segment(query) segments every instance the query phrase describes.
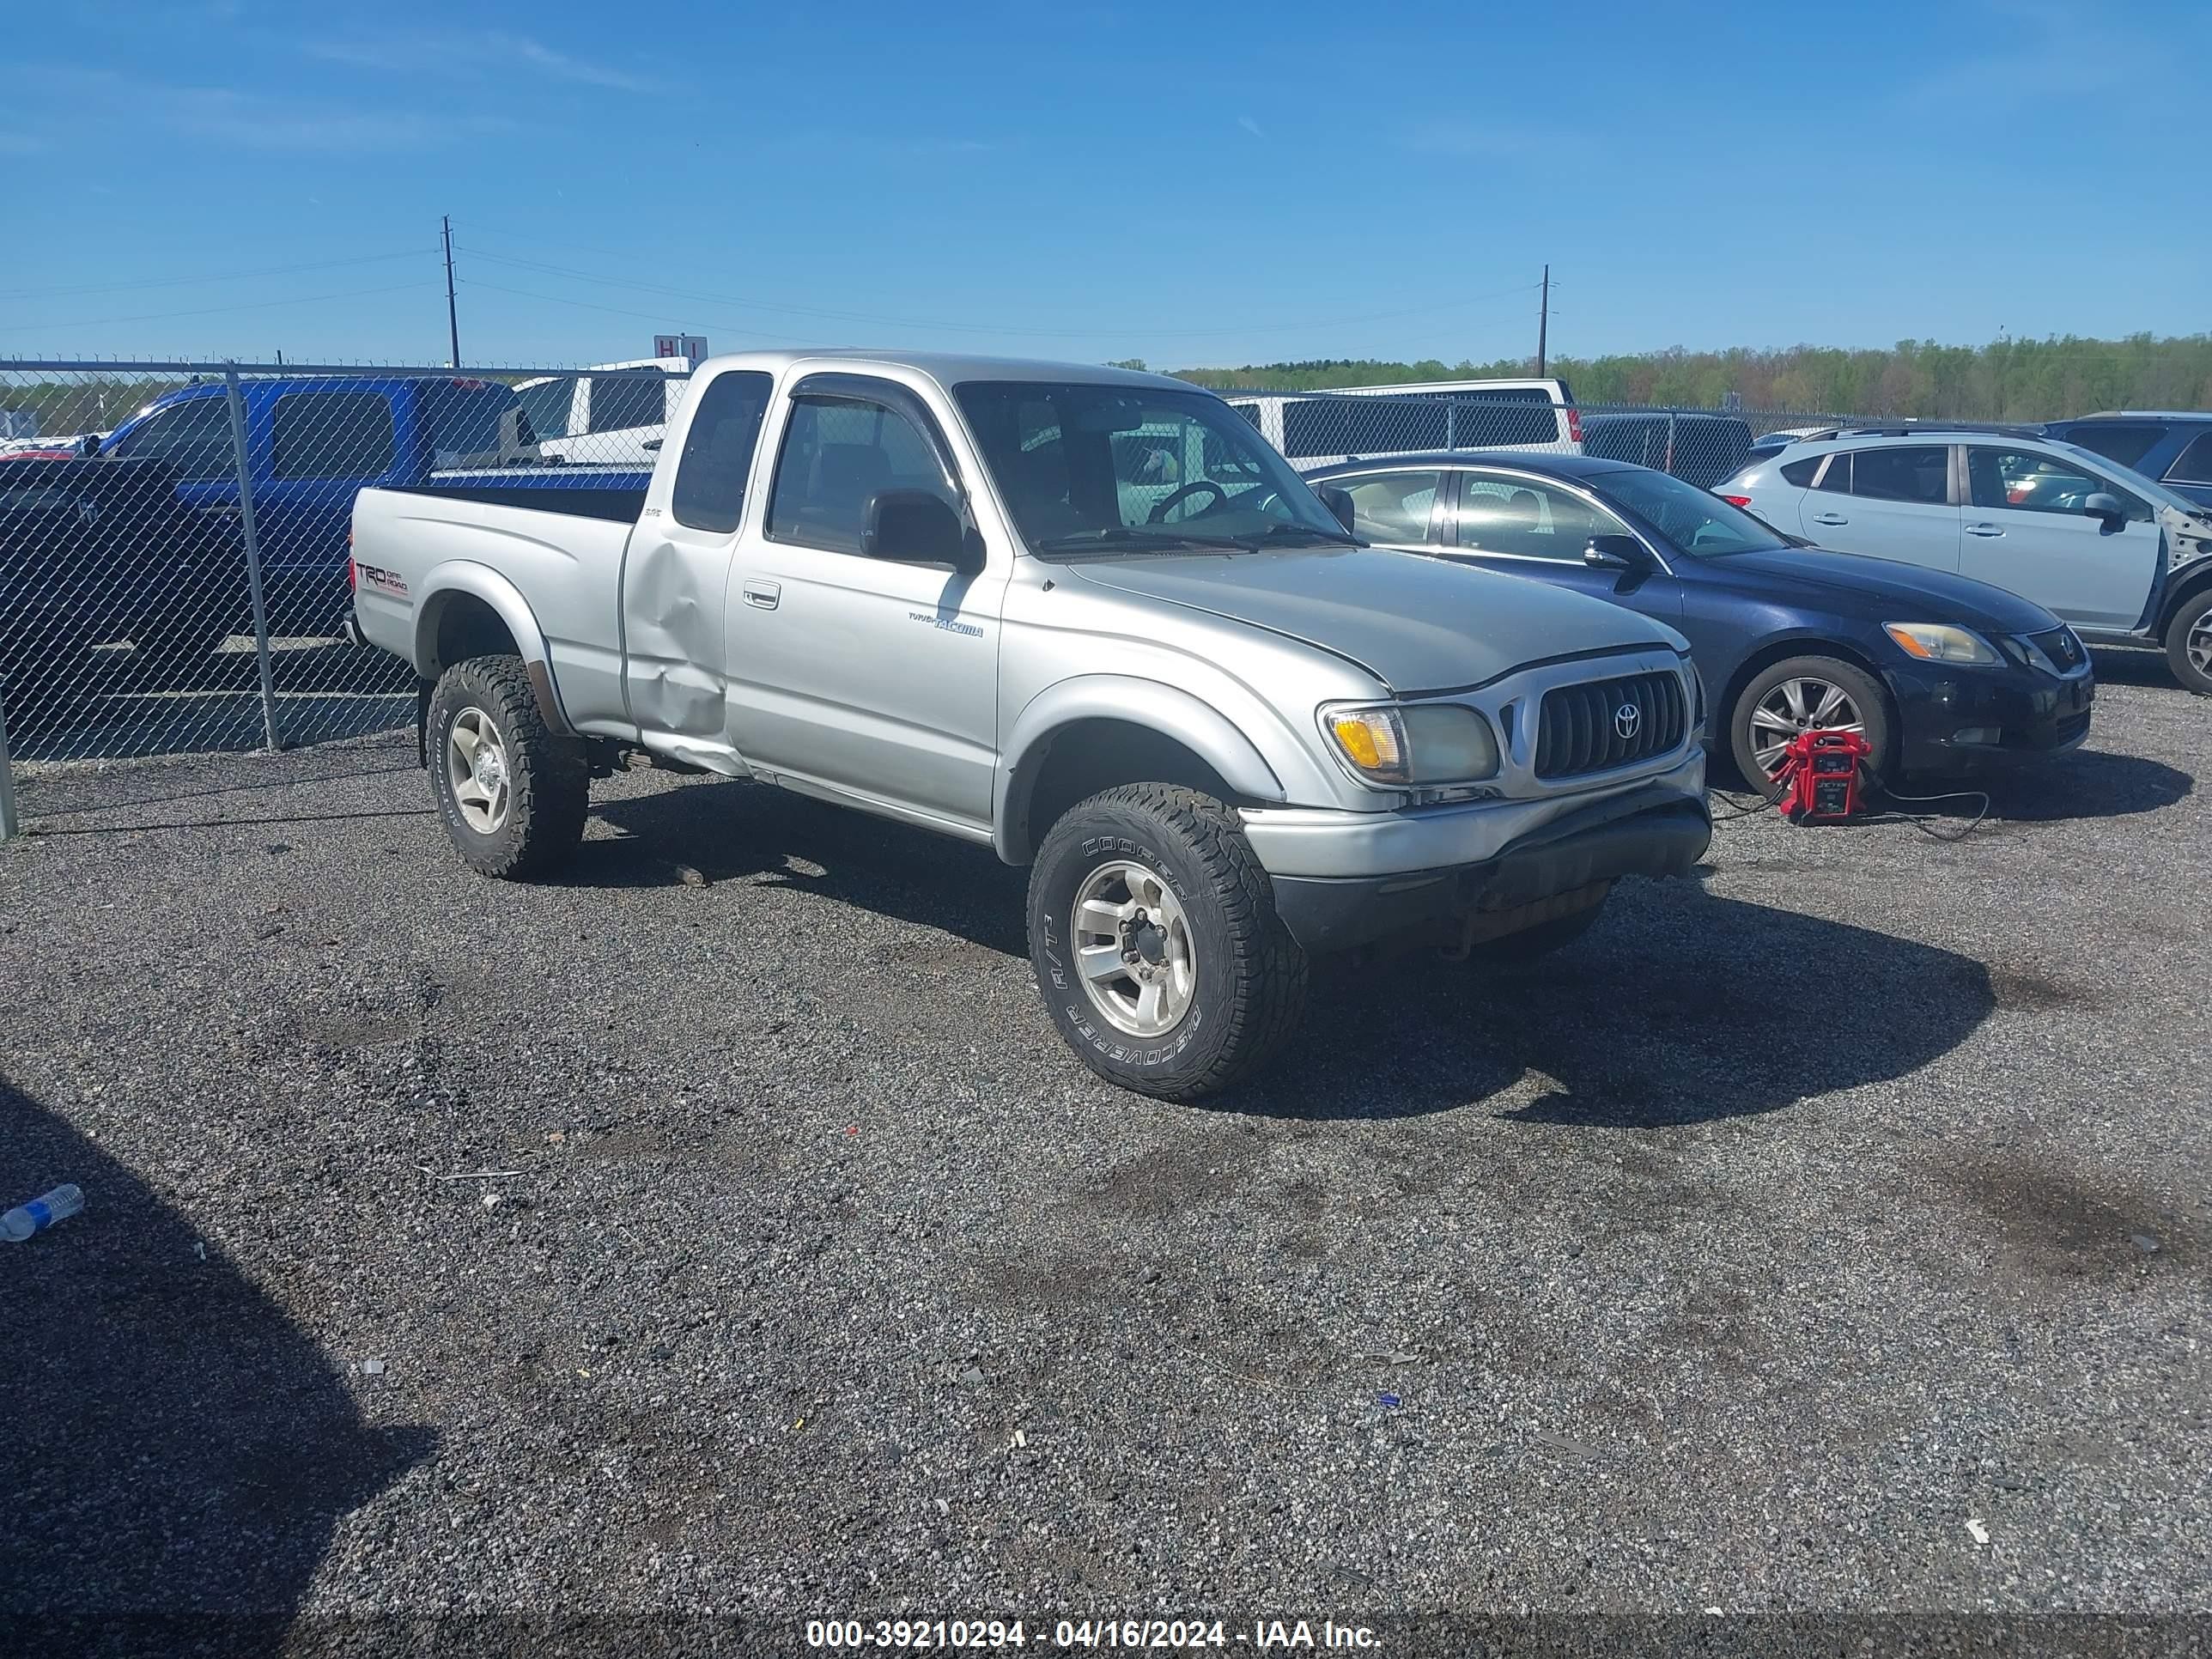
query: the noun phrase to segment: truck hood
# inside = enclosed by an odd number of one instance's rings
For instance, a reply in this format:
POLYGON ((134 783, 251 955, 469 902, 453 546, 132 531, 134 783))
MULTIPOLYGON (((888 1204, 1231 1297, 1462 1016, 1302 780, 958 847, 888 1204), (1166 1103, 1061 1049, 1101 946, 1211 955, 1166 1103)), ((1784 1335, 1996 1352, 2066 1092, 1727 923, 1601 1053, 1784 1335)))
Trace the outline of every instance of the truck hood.
POLYGON ((1533 662, 1609 651, 1653 647, 1686 651, 1686 643, 1662 624, 1609 603, 1542 584, 1386 549, 1330 548, 1250 554, 1200 552, 1074 562, 1055 568, 1069 577, 1262 629, 1332 653, 1360 666, 1397 696, 1484 684, 1533 662))

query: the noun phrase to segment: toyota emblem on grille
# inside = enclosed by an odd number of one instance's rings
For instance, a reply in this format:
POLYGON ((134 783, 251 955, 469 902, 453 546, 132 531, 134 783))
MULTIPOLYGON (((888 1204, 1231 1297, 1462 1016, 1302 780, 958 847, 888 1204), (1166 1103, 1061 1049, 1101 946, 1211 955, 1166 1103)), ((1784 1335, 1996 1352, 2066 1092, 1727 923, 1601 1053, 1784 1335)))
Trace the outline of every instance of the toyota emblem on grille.
POLYGON ((1617 708, 1613 719, 1613 725, 1618 736, 1624 740, 1632 740, 1639 730, 1642 717, 1640 708, 1636 703, 1625 702, 1617 708))

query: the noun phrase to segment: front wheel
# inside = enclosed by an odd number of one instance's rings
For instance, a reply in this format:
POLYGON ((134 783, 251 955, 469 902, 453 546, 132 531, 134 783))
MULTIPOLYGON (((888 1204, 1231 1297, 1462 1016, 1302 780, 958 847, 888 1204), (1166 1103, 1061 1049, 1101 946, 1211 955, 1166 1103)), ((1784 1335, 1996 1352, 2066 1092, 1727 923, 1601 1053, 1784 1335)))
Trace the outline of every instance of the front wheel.
POLYGON ((2185 601, 2168 625, 2166 634, 2166 649, 2172 672, 2182 686, 2201 695, 2212 695, 2212 588, 2208 588, 2185 601))
POLYGON ((1864 766, 1875 777, 1885 775, 1893 751, 1891 721, 1883 690, 1874 678, 1853 665, 1831 656, 1808 655, 1774 663, 1753 678, 1738 697, 1729 717, 1731 756, 1742 781, 1754 789, 1771 793, 1792 741, 1805 732, 1819 730, 1851 731, 1863 734, 1872 750, 1864 766))
POLYGON ((481 874, 521 880, 545 873, 566 861, 580 842, 588 805, 589 773, 584 750, 576 741, 557 735, 545 724, 520 658, 510 655, 470 659, 446 669, 435 685, 428 710, 429 762, 440 815, 462 858, 481 874))
POLYGON ((1077 804, 1048 833, 1031 871, 1028 930, 1037 981, 1056 1026, 1079 1056, 1103 1078, 1127 1089, 1173 1100, 1193 1100, 1243 1079, 1271 1056, 1295 1026, 1305 1000, 1306 959, 1275 912, 1271 885, 1229 806, 1188 787, 1146 783, 1109 790, 1077 804))

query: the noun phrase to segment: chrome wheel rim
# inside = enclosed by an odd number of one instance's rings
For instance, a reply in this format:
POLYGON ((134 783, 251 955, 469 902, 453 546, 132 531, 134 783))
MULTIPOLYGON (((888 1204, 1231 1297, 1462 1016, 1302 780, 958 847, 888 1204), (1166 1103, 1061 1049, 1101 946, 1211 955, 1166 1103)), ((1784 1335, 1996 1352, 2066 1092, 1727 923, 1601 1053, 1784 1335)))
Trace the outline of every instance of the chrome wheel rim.
POLYGON ((1115 1030, 1133 1037, 1158 1037, 1174 1029, 1187 1012, 1194 991, 1196 958, 1185 913, 1170 888, 1157 872, 1133 861, 1116 860, 1100 865, 1079 884, 1072 909, 1070 930, 1079 976, 1092 1006, 1115 1030))
POLYGON ((2212 611, 2209 611, 2197 617, 2191 625, 2186 642, 2186 653, 2192 665, 2201 673, 2212 677, 2212 611))
POLYGON ((449 729, 446 749, 448 781, 458 808, 466 825, 481 835, 496 833, 507 818, 511 796, 511 781, 507 748, 497 725, 483 709, 468 707, 456 715, 449 729))
POLYGON ((1753 709, 1750 722, 1750 744, 1756 764, 1770 781, 1781 771, 1790 744, 1804 732, 1820 730, 1864 732, 1863 714, 1842 686, 1817 678, 1802 677, 1783 681, 1768 692, 1753 709))

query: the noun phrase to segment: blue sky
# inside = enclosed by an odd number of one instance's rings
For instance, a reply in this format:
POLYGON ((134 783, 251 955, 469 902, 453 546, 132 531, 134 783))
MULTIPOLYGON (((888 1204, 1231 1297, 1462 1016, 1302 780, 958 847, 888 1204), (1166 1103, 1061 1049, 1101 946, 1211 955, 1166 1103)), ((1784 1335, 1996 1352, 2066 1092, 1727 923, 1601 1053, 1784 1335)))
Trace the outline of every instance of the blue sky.
POLYGON ((90 3, 18 8, 0 80, 0 355, 168 354, 441 362, 447 337, 437 220, 453 216, 464 357, 478 364, 575 363, 642 355, 655 331, 690 329, 719 350, 773 343, 902 343, 1180 367, 1326 356, 1486 358, 1532 350, 1539 268, 1554 267, 1556 353, 1665 348, 2204 331, 2212 322, 2212 220, 2203 195, 2203 65, 2212 59, 2212 8, 2187 4, 1863 0, 1849 6, 1433 5, 1065 3, 626 8, 544 0, 524 9, 90 3))

